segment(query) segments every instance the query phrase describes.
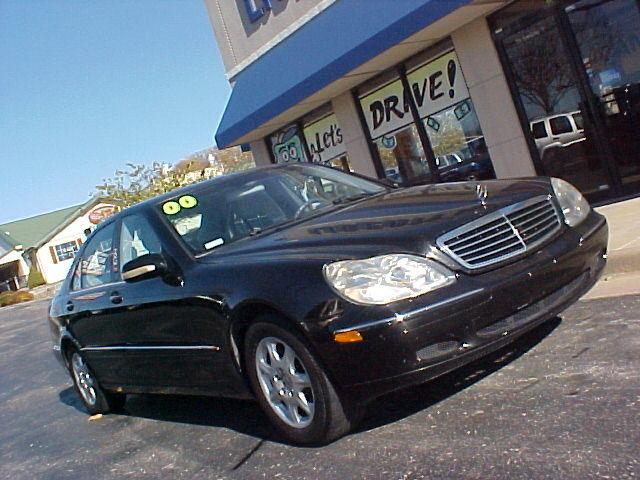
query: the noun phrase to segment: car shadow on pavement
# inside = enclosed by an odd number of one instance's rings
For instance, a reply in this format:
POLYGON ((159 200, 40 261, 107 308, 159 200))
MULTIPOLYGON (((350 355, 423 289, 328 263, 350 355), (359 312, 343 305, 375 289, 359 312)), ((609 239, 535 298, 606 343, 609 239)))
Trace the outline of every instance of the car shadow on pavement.
MULTIPOLYGON (((367 408, 367 413, 362 422, 351 434, 357 434, 389 424, 431 407, 454 395, 509 364, 534 347, 561 324, 560 318, 553 318, 507 346, 452 372, 420 385, 406 388, 383 396, 371 403, 367 408)), ((130 395, 121 415, 177 423, 227 428, 260 439, 289 444, 274 430, 256 402, 247 400, 193 396, 163 395, 130 395)), ((87 413, 74 389, 70 387, 59 393, 61 402, 83 412, 87 413)))
MULTIPOLYGON (((245 434, 264 439, 272 437, 272 430, 268 420, 254 401, 214 397, 179 395, 132 395, 128 396, 127 401, 122 411, 115 413, 119 415, 177 423, 228 428, 245 434)), ((72 386, 58 393, 61 402, 83 413, 87 413, 77 393, 72 386)))
POLYGON ((367 415, 353 433, 363 432, 389 424, 418 412, 429 408, 456 394, 506 366, 530 350, 542 341, 560 325, 561 321, 560 317, 555 317, 537 327, 508 345, 488 355, 449 373, 425 383, 393 392, 377 399, 367 407, 367 415))

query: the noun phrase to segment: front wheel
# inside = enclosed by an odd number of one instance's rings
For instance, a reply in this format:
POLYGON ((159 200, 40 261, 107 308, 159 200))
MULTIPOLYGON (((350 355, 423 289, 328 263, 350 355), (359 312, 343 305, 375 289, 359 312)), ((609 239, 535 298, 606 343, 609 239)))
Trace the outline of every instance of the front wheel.
POLYGON ((328 377, 299 337, 285 328, 275 318, 270 321, 261 321, 251 326, 247 333, 245 345, 246 368, 255 394, 259 403, 271 421, 287 439, 300 444, 320 444, 329 442, 345 434, 352 427, 342 403, 328 377))
POLYGON ((104 391, 99 385, 87 362, 79 352, 74 350, 69 354, 69 370, 76 390, 89 414, 106 413, 122 409, 126 401, 126 395, 108 392, 104 391))

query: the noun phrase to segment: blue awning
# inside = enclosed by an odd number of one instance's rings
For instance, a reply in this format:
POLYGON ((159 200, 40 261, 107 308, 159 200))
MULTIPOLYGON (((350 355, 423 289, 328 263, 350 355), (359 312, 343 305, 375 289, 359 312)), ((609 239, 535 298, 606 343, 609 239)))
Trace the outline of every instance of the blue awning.
POLYGON ((215 135, 218 147, 226 147, 369 60, 471 1, 465 0, 338 0, 246 68, 235 77, 233 90, 215 135))

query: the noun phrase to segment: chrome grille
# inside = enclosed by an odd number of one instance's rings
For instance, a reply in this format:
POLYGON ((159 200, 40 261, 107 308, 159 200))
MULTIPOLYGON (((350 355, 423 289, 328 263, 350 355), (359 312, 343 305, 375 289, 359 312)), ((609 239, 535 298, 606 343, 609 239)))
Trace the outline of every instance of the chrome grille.
POLYGON ((509 206, 491 213, 441 236, 436 241, 440 248, 463 266, 470 269, 475 269, 501 262, 535 248, 554 236, 561 229, 562 223, 561 218, 550 196, 539 196, 509 206))

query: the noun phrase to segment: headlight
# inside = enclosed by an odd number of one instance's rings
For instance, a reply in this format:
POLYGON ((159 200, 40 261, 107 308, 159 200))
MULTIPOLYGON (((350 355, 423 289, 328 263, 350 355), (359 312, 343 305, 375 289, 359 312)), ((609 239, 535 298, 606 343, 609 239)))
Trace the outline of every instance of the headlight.
POLYGON ((332 263, 324 266, 324 275, 330 286, 338 292, 341 296, 354 303, 372 305, 381 305, 418 296, 453 283, 455 279, 455 275, 445 267, 433 261, 421 257, 404 254, 390 254, 359 260, 349 260, 332 263))
POLYGON ((571 227, 574 227, 581 223, 588 215, 590 211, 590 205, 579 191, 571 184, 559 178, 551 178, 551 184, 564 216, 565 223, 571 227))

